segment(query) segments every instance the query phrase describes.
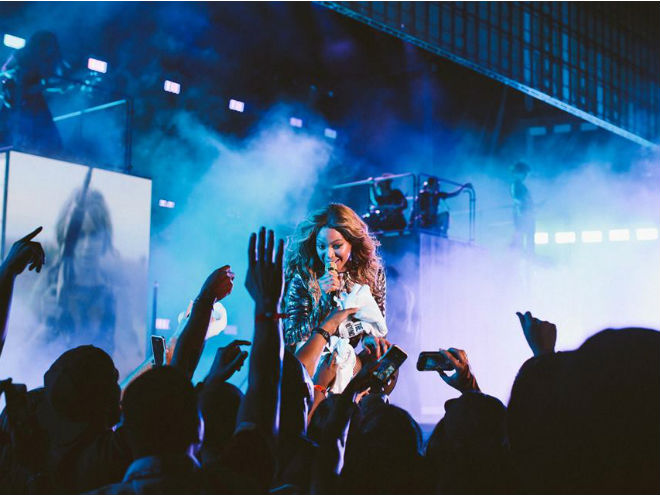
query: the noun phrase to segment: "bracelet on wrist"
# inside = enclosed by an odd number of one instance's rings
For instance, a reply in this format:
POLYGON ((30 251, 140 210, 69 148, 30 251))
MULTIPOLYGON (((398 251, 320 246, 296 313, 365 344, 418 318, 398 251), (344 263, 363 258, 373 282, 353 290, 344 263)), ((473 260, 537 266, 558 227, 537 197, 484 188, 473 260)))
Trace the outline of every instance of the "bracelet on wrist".
POLYGON ((327 388, 322 386, 323 385, 315 384, 314 386, 314 390, 321 392, 323 395, 327 397, 327 388))
POLYGON ((321 335, 327 342, 328 343, 330 343, 330 339, 331 335, 326 330, 321 327, 315 327, 312 331, 312 333, 317 333, 321 335))
POLYGON ((289 315, 285 313, 269 312, 264 312, 262 313, 258 313, 255 317, 255 322, 274 321, 279 321, 277 320, 288 318, 289 315))

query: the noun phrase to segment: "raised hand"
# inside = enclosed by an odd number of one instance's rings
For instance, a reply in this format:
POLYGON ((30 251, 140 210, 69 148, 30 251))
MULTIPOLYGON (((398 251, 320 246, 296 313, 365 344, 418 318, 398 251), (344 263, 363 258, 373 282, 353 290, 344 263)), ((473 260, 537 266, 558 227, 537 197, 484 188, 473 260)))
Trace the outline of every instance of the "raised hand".
POLYGON ((438 350, 444 354, 452 365, 455 371, 454 375, 448 375, 441 369, 437 370, 440 376, 447 384, 463 393, 469 391, 480 391, 479 387, 475 378, 470 369, 469 363, 466 352, 462 350, 453 348, 446 350, 438 350))
POLYGON ((519 312, 516 313, 520 322, 524 335, 534 355, 537 356, 544 354, 554 353, 557 336, 557 332, 556 325, 547 321, 542 321, 532 315, 528 310, 524 315, 519 312))
POLYGON ((357 396, 363 393, 376 383, 376 380, 372 373, 377 366, 377 361, 364 362, 360 370, 349 383, 342 394, 344 396, 354 401, 356 400, 357 396))
POLYGON ((262 226, 258 235, 254 233, 250 236, 248 251, 248 259, 249 263, 245 286, 256 305, 258 311, 271 311, 275 312, 282 294, 284 278, 283 273, 283 264, 284 242, 281 238, 278 242, 277 249, 275 256, 274 233, 271 229, 266 233, 266 229, 262 226))
POLYGON ((5 274, 14 277, 23 272, 25 268, 29 265, 29 270, 35 270, 40 273, 42 267, 45 262, 45 253, 40 243, 32 240, 42 231, 43 227, 39 227, 16 242, 12 246, 9 253, 3 263, 2 268, 5 274))
POLYGON ((219 379, 225 381, 229 379, 233 374, 241 369, 248 355, 248 351, 242 351, 240 346, 245 345, 251 345, 251 342, 244 340, 235 340, 226 346, 218 348, 215 358, 210 370, 207 378, 219 379))
POLYGON ((368 335, 363 338, 362 342, 363 346, 365 352, 370 355, 375 359, 379 359, 391 347, 391 343, 383 337, 376 337, 372 335, 368 335))
POLYGON ((323 276, 318 279, 319 285, 323 292, 328 293, 340 290, 341 286, 338 272, 335 270, 328 270, 323 276))
POLYGON ((211 273, 203 284, 198 297, 199 299, 208 300, 212 302, 218 301, 230 294, 233 288, 233 282, 235 275, 228 264, 211 273))
POLYGON ((334 309, 328 316, 321 325, 321 326, 332 335, 336 333, 340 324, 344 321, 350 316, 356 313, 360 308, 349 308, 347 309, 334 309))

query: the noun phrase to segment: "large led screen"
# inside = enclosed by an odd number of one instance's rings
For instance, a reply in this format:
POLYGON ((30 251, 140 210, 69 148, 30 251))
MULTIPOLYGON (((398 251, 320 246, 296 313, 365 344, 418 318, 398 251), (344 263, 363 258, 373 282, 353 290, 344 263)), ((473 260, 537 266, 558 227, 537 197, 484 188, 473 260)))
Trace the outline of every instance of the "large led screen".
POLYGON ((46 254, 46 264, 40 274, 26 271, 17 280, 9 322, 9 334, 0 365, 0 376, 12 376, 14 380, 33 386, 40 385, 45 370, 63 350, 83 344, 92 344, 102 348, 112 355, 120 374, 125 375, 144 359, 147 327, 147 290, 151 193, 151 180, 21 153, 11 153, 8 168, 5 232, 5 254, 16 240, 40 226, 44 229, 36 238, 43 246, 46 254))

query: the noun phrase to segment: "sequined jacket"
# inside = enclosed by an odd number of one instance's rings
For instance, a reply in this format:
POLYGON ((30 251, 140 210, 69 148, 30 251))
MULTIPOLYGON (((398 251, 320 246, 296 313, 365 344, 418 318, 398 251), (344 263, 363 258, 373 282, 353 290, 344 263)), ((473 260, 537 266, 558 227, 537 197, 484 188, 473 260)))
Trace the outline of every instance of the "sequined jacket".
MULTIPOLYGON (((330 298, 326 294, 322 295, 319 301, 315 302, 307 282, 297 273, 288 282, 284 302, 284 311, 288 316, 284 321, 284 338, 286 346, 291 346, 308 339, 313 329, 321 324, 332 310, 330 298)), ((374 287, 370 287, 375 300, 385 317, 386 281, 384 269, 380 269, 377 275, 374 287)), ((343 282, 342 291, 350 292, 355 282, 347 275, 343 282)))

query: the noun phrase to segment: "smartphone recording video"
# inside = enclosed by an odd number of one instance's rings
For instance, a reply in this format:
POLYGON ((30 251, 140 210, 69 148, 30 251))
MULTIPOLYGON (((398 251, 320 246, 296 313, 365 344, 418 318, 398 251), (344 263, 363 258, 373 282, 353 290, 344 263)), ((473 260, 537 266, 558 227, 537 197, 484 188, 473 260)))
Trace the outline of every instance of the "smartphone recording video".
POLYGON ((438 351, 424 351, 419 354, 417 365, 417 371, 433 371, 438 370, 449 371, 454 369, 448 358, 442 353, 438 351))
POLYGON ((393 344, 384 355, 380 358, 376 367, 372 373, 375 379, 379 381, 382 385, 386 384, 392 375, 403 363, 407 358, 407 354, 399 347, 393 344))
POLYGON ((152 349, 154 364, 157 367, 164 365, 165 355, 165 341, 164 337, 156 335, 151 335, 151 341, 152 349))

